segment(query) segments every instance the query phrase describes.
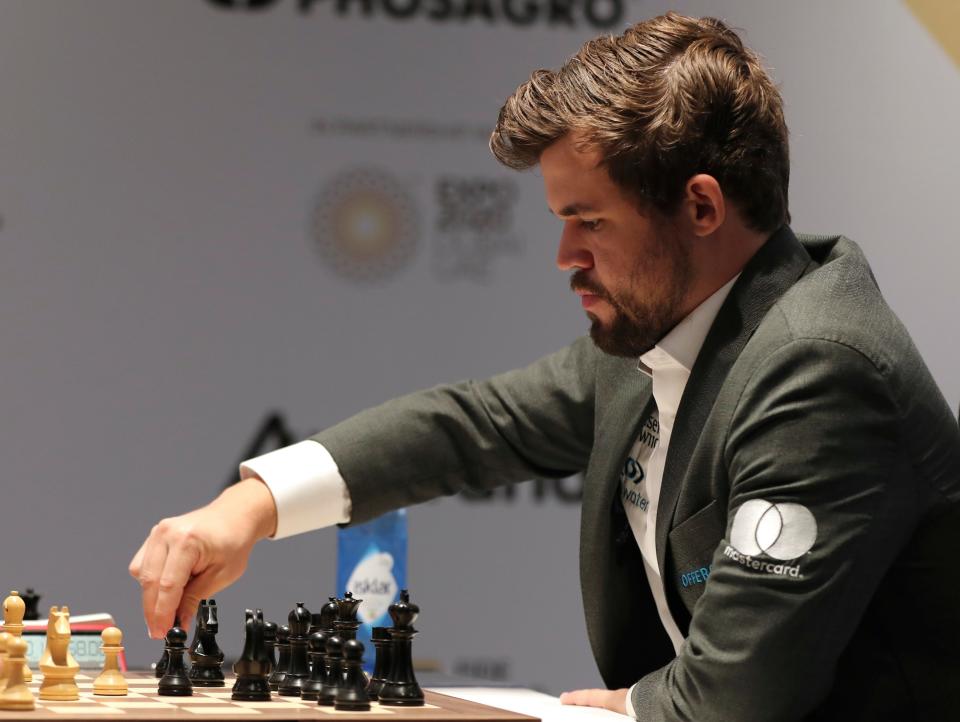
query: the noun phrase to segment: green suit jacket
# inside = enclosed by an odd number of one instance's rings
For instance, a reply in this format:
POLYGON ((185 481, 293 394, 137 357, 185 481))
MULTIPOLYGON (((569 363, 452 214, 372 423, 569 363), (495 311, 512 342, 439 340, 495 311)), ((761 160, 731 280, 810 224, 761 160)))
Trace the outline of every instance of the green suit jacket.
POLYGON ((619 497, 619 472, 651 408, 651 383, 634 361, 603 355, 586 338, 519 371, 419 392, 371 409, 317 435, 338 464, 353 499, 352 522, 361 522, 386 511, 466 489, 480 490, 526 479, 584 473, 580 555, 581 583, 588 634, 601 675, 609 688, 635 686, 632 701, 639 720, 932 720, 960 718, 960 587, 952 556, 960 551, 960 429, 904 328, 888 308, 857 245, 842 237, 797 237, 785 226, 774 234, 743 270, 715 320, 688 381, 674 426, 663 478, 656 530, 658 559, 670 608, 687 640, 676 657, 662 627, 619 497))

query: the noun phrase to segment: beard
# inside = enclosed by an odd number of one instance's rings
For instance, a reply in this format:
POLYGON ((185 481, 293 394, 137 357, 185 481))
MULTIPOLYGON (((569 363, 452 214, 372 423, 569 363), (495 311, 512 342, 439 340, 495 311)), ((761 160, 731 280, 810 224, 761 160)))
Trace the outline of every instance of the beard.
POLYGON ((589 278, 587 272, 582 269, 575 272, 570 281, 571 288, 595 295, 610 305, 614 313, 612 321, 604 322, 595 314, 586 312, 591 321, 590 336, 596 346, 603 352, 614 356, 636 358, 653 348, 682 318, 683 303, 689 289, 692 272, 689 251, 681 239, 670 234, 663 234, 653 252, 638 260, 632 270, 627 289, 614 291, 589 278), (655 272, 657 282, 653 290, 643 295, 639 294, 637 281, 642 277, 653 278, 655 272))

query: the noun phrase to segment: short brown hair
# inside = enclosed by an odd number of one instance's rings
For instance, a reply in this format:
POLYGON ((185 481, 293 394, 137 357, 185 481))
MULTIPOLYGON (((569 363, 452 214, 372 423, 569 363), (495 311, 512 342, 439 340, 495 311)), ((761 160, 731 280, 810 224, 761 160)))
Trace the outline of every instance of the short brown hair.
POLYGON ((754 230, 771 231, 789 220, 788 201, 789 163, 788 138, 780 94, 755 53, 744 46, 739 36, 718 18, 697 19, 670 13, 633 25, 620 36, 599 37, 586 43, 559 71, 538 70, 505 102, 489 144, 498 161, 516 170, 536 166, 545 147, 574 130, 583 145, 599 149, 611 179, 641 202, 669 215, 676 210, 688 178, 700 172, 714 176, 754 230))

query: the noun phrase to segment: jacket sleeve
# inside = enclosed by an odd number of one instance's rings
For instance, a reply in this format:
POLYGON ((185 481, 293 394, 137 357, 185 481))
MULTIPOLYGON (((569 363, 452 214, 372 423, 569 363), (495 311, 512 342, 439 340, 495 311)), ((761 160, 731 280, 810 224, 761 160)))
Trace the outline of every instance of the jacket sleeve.
POLYGON ((694 610, 687 640, 672 663, 641 679, 631 699, 640 721, 801 720, 824 700, 831 686, 838 658, 849 642, 875 590, 914 528, 917 516, 914 472, 902 447, 898 413, 882 368, 849 346, 826 340, 794 339, 771 354, 752 375, 737 404, 723 450, 730 486, 726 534, 713 555, 710 577, 694 610))
POLYGON ((597 352, 587 337, 520 370, 511 371, 484 381, 466 381, 410 394, 365 411, 312 437, 329 449, 347 485, 352 502, 351 524, 362 522, 390 510, 469 489, 480 490, 537 477, 563 477, 584 469, 593 443, 594 390, 597 352))

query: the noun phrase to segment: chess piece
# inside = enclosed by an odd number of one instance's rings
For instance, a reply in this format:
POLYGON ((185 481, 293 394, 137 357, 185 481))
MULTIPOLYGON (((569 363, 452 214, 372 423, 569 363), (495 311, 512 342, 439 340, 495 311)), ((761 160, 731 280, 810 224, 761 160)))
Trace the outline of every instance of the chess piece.
POLYGON ((195 633, 195 638, 190 648, 189 653, 192 663, 189 675, 192 685, 200 687, 221 687, 225 686, 224 676, 222 670, 224 654, 218 645, 216 638, 218 630, 218 609, 214 599, 202 600, 198 608, 195 633))
POLYGON ((237 678, 232 691, 231 699, 238 701, 271 701, 271 690, 269 684, 269 676, 271 672, 271 660, 268 658, 264 641, 264 629, 263 612, 258 609, 255 613, 247 608, 245 612, 245 639, 243 651, 239 659, 232 666, 237 678))
POLYGON ((368 698, 372 701, 378 701, 379 692, 386 679, 387 672, 390 668, 391 658, 391 649, 389 633, 386 627, 373 627, 371 631, 371 641, 374 646, 375 654, 374 670, 367 687, 368 698))
MULTIPOLYGON (((23 627, 22 623, 26 609, 25 604, 18 591, 11 591, 9 596, 4 600, 3 607, 3 630, 14 637, 18 638, 22 637, 23 627)), ((34 679, 31 671, 24 658, 22 674, 24 682, 29 683, 34 679)))
POLYGON ((325 645, 325 671, 323 684, 318 694, 318 705, 334 706, 337 692, 343 681, 342 667, 341 663, 343 642, 336 634, 332 634, 327 637, 325 645))
POLYGON ((412 640, 417 631, 412 625, 419 613, 419 607, 410 602, 408 590, 401 590, 401 600, 390 605, 389 613, 395 625, 388 630, 390 638, 392 661, 386 680, 379 690, 378 697, 381 704, 387 706, 423 706, 425 697, 415 678, 412 661, 412 640))
POLYGON ((164 650, 159 660, 155 665, 154 673, 157 678, 160 678, 164 676, 167 670, 169 663, 169 655, 166 649, 166 644, 164 650))
POLYGON ((364 647, 362 643, 355 639, 350 639, 343 642, 343 681, 335 696, 335 709, 342 711, 370 711, 370 702, 366 692, 367 680, 362 668, 364 647))
POLYGON ((0 692, 2 692, 6 685, 6 680, 9 670, 9 666, 7 662, 7 645, 12 636, 5 632, 0 631, 0 692))
POLYGON ((25 593, 21 596, 25 605, 24 620, 34 621, 40 619, 38 606, 41 595, 37 594, 32 588, 27 588, 25 593))
POLYGON ((47 632, 46 646, 40 662, 40 667, 43 677, 39 692, 40 699, 46 701, 75 701, 79 699, 79 689, 74 679, 79 671, 79 665, 69 650, 71 635, 69 609, 66 605, 59 609, 53 605, 50 610, 47 632))
POLYGON ((32 693, 26 684, 23 675, 24 662, 28 644, 20 638, 11 635, 8 639, 6 647, 7 655, 4 675, 6 684, 0 693, 0 710, 9 710, 22 711, 35 709, 36 703, 32 693))
POLYGON ((165 638, 168 661, 166 671, 159 681, 158 686, 158 694, 162 696, 192 696, 192 685, 185 667, 185 661, 187 632, 180 625, 180 619, 175 619, 174 625, 167 633, 165 638))
POLYGON ((334 625, 337 635, 343 640, 355 639, 360 623, 357 618, 358 608, 363 599, 355 599, 350 591, 345 593, 344 598, 337 600, 338 615, 334 625))
POLYGON ((310 676, 307 660, 307 638, 311 617, 310 612, 305 607, 303 603, 297 603, 296 608, 290 612, 288 619, 290 630, 289 642, 290 646, 290 662, 283 681, 278 688, 278 693, 282 696, 300 696, 303 684, 310 676))
POLYGON ((102 643, 101 648, 105 658, 103 670, 94 682, 93 691, 94 695, 111 696, 125 696, 128 692, 127 683, 119 667, 118 660, 119 654, 123 652, 122 642, 122 633, 120 629, 110 626, 101 632, 102 643))
POLYGON ((282 625, 277 629, 276 638, 276 648, 278 652, 278 660, 275 668, 269 679, 269 685, 272 690, 277 691, 279 687, 285 680, 286 673, 289 668, 290 658, 290 645, 289 641, 290 629, 288 625, 282 625))
POLYGON ((334 625, 339 615, 339 606, 335 597, 330 596, 328 602, 322 606, 320 614, 320 623, 321 629, 329 634, 335 633, 334 625))
POLYGON ((275 647, 277 631, 277 625, 273 622, 268 621, 264 623, 264 642, 265 652, 271 664, 271 669, 276 669, 277 663, 275 652, 275 647))
POLYGON ((310 701, 317 701, 324 682, 325 674, 325 646, 327 633, 321 630, 309 635, 308 642, 308 657, 311 673, 309 679, 305 681, 301 689, 301 698, 310 701))

